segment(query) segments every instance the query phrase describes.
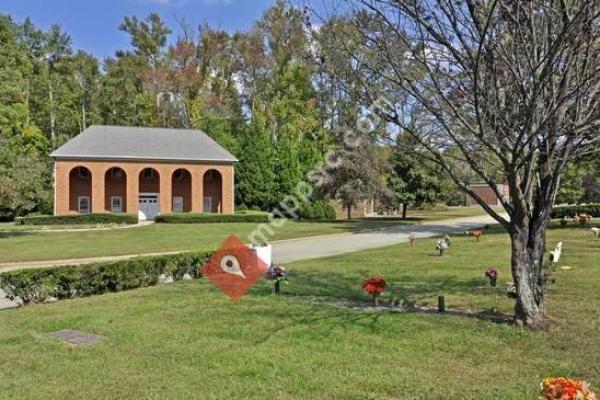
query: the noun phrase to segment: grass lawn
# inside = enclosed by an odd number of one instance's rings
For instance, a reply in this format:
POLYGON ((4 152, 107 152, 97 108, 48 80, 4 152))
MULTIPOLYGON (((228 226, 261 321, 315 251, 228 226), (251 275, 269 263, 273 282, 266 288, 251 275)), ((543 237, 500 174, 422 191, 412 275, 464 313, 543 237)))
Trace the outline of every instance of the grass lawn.
POLYGON ((419 304, 434 303, 438 294, 444 294, 449 308, 491 308, 510 312, 512 305, 499 287, 497 291, 488 288, 482 272, 489 266, 499 267, 502 287, 509 276, 508 238, 503 234, 487 234, 478 244, 471 238, 455 237, 448 253, 442 257, 431 256, 435 240, 420 240, 414 249, 406 244, 329 258, 288 264, 290 283, 279 298, 271 296, 269 282, 261 281, 237 304, 232 303, 205 279, 0 312, 0 398, 78 398, 326 399, 536 399, 539 382, 545 377, 563 375, 588 379, 596 389, 600 389, 600 290, 600 241, 581 228, 551 230, 548 235, 549 246, 564 239, 564 252, 560 264, 574 267, 569 272, 558 269, 547 299, 547 312, 554 322, 547 332, 532 332, 509 325, 449 315, 397 312, 372 312, 331 305, 342 300, 367 301, 360 289, 361 280, 372 275, 383 275, 391 286, 389 296, 408 297, 419 304), (77 329, 107 336, 105 340, 89 348, 71 348, 41 335, 60 329, 77 329))
MULTIPOLYGON (((103 231, 71 232, 26 232, 14 229, 15 225, 0 224, 0 263, 51 260, 176 251, 212 248, 216 247, 230 234, 236 234, 243 239, 256 228, 257 223, 221 223, 219 224, 155 224, 150 226, 103 231), (4 229, 8 227, 13 230, 4 229)), ((358 231, 402 224, 410 224, 425 221, 425 216, 404 221, 394 218, 366 218, 349 221, 315 222, 301 222, 289 221, 281 228, 275 229, 273 240, 277 240, 358 231)), ((481 215, 484 211, 477 207, 465 207, 439 211, 430 211, 427 218, 433 220, 456 217, 457 213, 461 216, 481 215)))
POLYGON ((88 229, 103 228, 114 228, 127 225, 105 224, 85 224, 63 225, 59 224, 53 225, 18 225, 13 222, 4 222, 0 224, 0 234, 4 233, 21 232, 33 232, 37 231, 58 230, 88 229))
MULTIPOLYGON (((478 216, 487 214, 480 206, 460 207, 447 207, 439 205, 430 210, 420 209, 414 209, 416 210, 409 209, 407 213, 407 219, 430 221, 436 221, 445 219, 449 219, 478 216)), ((506 211, 501 207, 491 207, 495 210, 502 213, 506 211)))
MULTIPOLYGON (((0 263, 27 261, 66 259, 116 255, 137 254, 215 248, 230 234, 238 234, 243 240, 257 227, 257 223, 217 223, 213 224, 154 224, 150 226, 102 231, 41 233, 13 232, 0 233, 0 263)), ((301 222, 289 221, 282 227, 275 230, 274 240, 348 232, 400 224, 398 221, 361 219, 349 222, 301 222)))

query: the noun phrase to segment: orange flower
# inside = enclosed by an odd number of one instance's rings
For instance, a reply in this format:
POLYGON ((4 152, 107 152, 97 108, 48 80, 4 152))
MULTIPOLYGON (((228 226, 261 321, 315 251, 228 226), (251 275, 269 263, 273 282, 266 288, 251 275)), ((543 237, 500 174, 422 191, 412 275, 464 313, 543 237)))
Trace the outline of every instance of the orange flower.
POLYGON ((597 400, 595 393, 590 389, 588 383, 584 381, 571 379, 561 377, 559 378, 548 378, 543 381, 541 385, 541 393, 544 398, 548 400, 597 400))

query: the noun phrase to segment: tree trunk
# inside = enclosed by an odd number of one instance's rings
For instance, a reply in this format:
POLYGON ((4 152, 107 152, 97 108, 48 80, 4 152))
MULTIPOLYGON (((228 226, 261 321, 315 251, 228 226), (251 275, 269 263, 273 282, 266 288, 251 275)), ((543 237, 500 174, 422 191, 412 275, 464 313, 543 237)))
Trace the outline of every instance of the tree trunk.
POLYGON ((517 292, 517 297, 515 307, 515 320, 517 324, 536 329, 542 328, 545 324, 544 311, 544 292, 543 261, 545 249, 545 222, 541 225, 529 223, 528 226, 517 227, 511 234, 511 263, 512 273, 517 292))
MULTIPOLYGON (((50 118, 50 131, 52 144, 55 145, 56 143, 55 120, 54 97, 54 95, 51 81, 50 81, 48 85, 48 90, 50 114, 49 116, 50 118)), ((52 80, 50 75, 49 80, 52 80)))
POLYGON ((346 205, 347 213, 347 219, 350 220, 351 218, 351 208, 352 208, 349 204, 347 207, 346 205))
POLYGON ((82 112, 82 125, 83 129, 81 130, 85 130, 87 128, 86 113, 85 102, 83 99, 81 104, 82 112))
POLYGON ((25 100, 26 114, 26 126, 29 126, 30 120, 30 83, 29 79, 27 79, 26 84, 25 100))
POLYGON ((407 216, 407 205, 408 204, 404 203, 402 205, 402 219, 405 220, 407 216))

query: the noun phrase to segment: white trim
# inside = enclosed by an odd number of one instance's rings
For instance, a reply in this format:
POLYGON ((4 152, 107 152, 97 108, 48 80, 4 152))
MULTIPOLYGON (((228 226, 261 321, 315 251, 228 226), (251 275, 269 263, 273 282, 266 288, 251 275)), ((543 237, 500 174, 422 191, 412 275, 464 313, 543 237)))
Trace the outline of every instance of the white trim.
POLYGON ((91 211, 90 196, 78 196, 78 200, 77 205, 79 215, 80 214, 89 214, 91 211), (88 204, 87 205, 87 212, 82 212, 81 201, 84 199, 86 199, 88 204))

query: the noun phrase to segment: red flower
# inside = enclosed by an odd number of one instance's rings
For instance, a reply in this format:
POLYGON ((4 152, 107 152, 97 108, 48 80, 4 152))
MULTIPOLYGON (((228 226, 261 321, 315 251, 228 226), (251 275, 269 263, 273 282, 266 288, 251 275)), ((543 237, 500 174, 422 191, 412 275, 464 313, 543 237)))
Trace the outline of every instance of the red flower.
POLYGON ((364 291, 370 295, 375 296, 379 295, 385 291, 386 285, 385 280, 381 277, 372 277, 363 282, 362 287, 364 291))
POLYGON ((496 279, 498 276, 498 271, 494 268, 488 268, 485 272, 485 276, 490 279, 496 279))

